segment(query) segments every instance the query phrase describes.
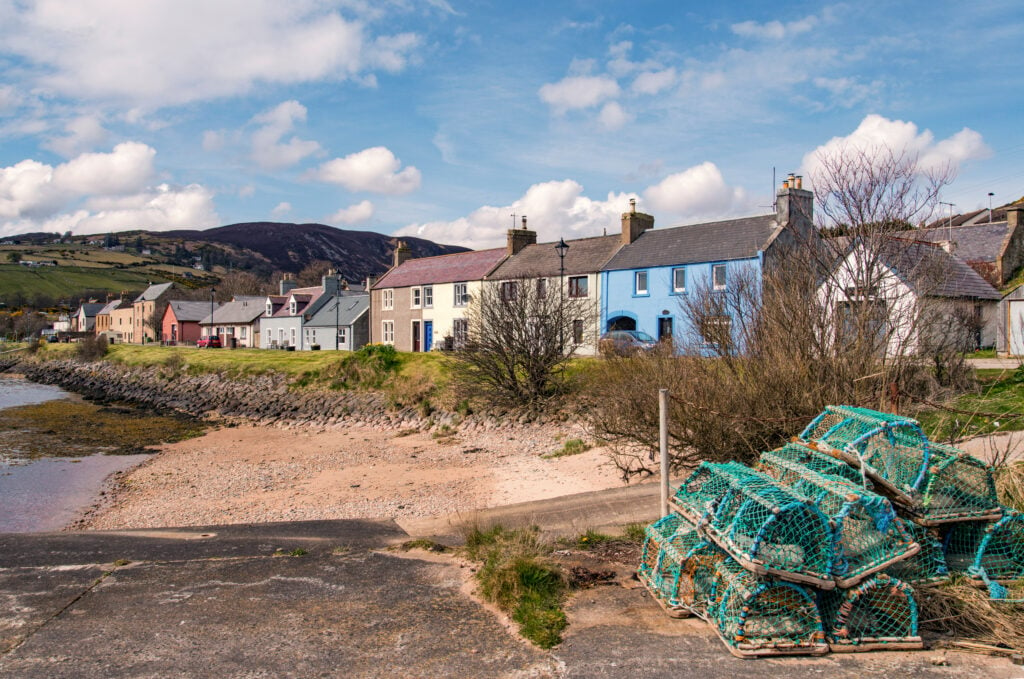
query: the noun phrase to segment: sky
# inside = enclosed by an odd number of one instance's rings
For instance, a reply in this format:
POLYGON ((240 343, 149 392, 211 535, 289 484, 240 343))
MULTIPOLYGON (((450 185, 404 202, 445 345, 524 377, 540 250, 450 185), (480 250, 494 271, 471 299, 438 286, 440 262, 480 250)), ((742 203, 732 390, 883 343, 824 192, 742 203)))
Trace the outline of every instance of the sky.
POLYGON ((818 154, 843 146, 886 147, 917 157, 923 169, 949 163, 957 175, 941 196, 957 212, 1002 204, 1024 197, 1024 10, 1019 0, 825 3, 803 2, 577 2, 410 0, 0 0, 0 237, 37 231, 89 234, 142 228, 157 231, 260 221, 313 222, 479 248, 503 246, 506 230, 526 216, 542 242, 615 232, 631 198, 662 227, 769 212, 775 187, 788 172, 812 175, 818 154))

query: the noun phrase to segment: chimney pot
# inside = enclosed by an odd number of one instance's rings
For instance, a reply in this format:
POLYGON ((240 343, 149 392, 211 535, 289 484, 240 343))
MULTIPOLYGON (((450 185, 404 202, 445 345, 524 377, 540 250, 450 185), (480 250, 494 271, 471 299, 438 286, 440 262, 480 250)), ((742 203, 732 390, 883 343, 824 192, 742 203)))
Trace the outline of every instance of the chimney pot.
POLYGON ((630 209, 631 213, 635 213, 636 211, 636 200, 635 198, 631 198, 629 202, 630 204, 630 209))
POLYGON ((523 215, 521 219, 522 227, 524 230, 528 228, 527 225, 527 216, 523 215))
POLYGON ((802 176, 797 175, 795 178, 795 184, 794 188, 798 189, 802 189, 802 176))

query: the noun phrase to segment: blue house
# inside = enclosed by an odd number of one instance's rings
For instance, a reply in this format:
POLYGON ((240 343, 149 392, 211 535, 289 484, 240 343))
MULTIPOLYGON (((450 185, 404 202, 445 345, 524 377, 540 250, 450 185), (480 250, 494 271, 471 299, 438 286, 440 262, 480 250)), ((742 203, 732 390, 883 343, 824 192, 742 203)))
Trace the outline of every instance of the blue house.
MULTIPOLYGON (((785 247, 817 237, 813 225, 813 193, 800 188, 801 178, 790 176, 778 193, 776 213, 757 216, 654 230, 652 216, 633 211, 623 214, 623 245, 602 269, 600 321, 603 330, 640 330, 659 340, 669 339, 677 344, 695 336, 684 309, 686 296, 696 290, 708 289, 726 293, 742 279, 759 283, 762 268, 777 252, 780 257, 785 247)), ((713 330, 717 334, 728 332, 733 341, 732 318, 724 314, 713 330)), ((710 342, 706 328, 700 332, 710 342)))

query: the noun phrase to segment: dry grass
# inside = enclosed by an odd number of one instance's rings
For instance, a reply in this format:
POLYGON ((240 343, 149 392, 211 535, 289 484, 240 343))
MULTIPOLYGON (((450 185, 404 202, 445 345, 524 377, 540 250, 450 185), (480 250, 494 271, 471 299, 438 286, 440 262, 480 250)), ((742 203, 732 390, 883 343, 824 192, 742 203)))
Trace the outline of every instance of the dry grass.
POLYGON ((987 590, 970 584, 965 577, 956 577, 949 584, 916 588, 915 592, 918 604, 921 630, 953 640, 968 640, 1016 649, 1024 649, 1024 604, 1002 603, 990 601, 987 590))

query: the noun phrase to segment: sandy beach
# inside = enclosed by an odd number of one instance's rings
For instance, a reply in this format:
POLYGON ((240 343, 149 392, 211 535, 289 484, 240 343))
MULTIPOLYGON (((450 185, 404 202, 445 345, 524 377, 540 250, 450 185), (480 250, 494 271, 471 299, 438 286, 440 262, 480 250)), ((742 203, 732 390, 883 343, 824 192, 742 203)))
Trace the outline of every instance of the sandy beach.
POLYGON ((343 518, 390 518, 435 516, 621 486, 623 481, 602 447, 576 455, 547 458, 569 438, 587 438, 571 427, 525 427, 474 433, 470 436, 436 437, 429 433, 352 428, 318 431, 246 425, 216 429, 201 437, 163 446, 150 460, 114 478, 103 503, 73 525, 75 529, 115 529, 343 518))

